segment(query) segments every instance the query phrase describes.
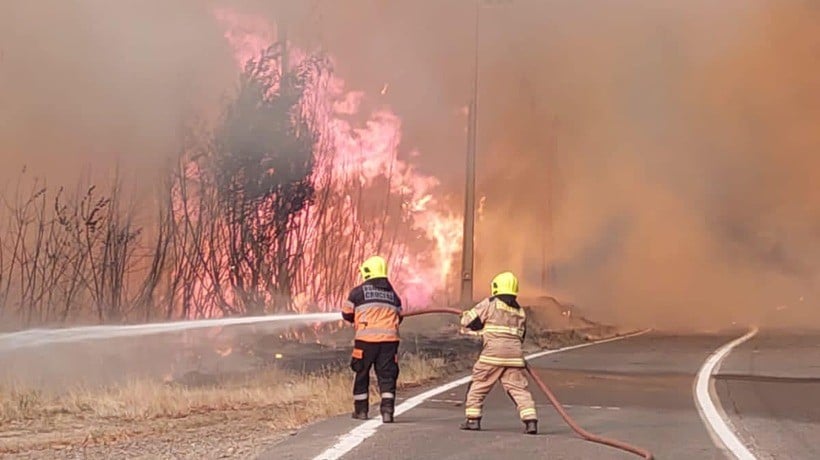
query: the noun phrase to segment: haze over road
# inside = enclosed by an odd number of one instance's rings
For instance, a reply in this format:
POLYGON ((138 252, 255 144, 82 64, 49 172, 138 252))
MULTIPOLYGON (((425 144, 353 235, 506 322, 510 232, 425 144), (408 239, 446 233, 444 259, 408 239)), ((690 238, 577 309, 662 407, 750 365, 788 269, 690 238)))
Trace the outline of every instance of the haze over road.
MULTIPOLYGON (((719 459, 732 457, 716 445, 698 411, 693 392, 696 375, 706 359, 722 345, 744 334, 744 330, 718 334, 688 336, 653 333, 532 359, 531 364, 564 403, 572 416, 589 431, 649 448, 659 459, 719 459)), ((785 334, 764 331, 731 352, 715 375, 715 392, 740 439, 759 458, 820 458, 820 449, 811 441, 820 435, 820 334, 785 334)), ((539 436, 523 436, 513 405, 498 386, 488 399, 481 433, 463 432, 456 429, 463 416, 464 385, 435 396, 397 418, 397 424, 381 426, 344 457, 353 459, 492 458, 628 459, 636 457, 579 439, 560 419, 542 394, 535 392, 541 421, 539 436)), ((314 458, 339 441, 339 437, 360 424, 344 416, 306 428, 261 458, 294 459, 314 458)))

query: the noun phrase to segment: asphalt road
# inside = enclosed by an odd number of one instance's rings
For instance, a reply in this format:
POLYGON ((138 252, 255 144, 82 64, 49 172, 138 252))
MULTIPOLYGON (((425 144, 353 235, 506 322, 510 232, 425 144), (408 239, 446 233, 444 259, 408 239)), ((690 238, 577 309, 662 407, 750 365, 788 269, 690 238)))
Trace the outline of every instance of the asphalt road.
POLYGON ((759 459, 820 459, 820 333, 763 332, 735 349, 726 359, 715 380, 715 388, 724 409, 739 436, 759 459))
MULTIPOLYGON (((716 444, 698 413, 692 390, 698 370, 710 354, 725 343, 743 334, 739 331, 720 335, 678 336, 654 333, 550 355, 530 361, 533 366, 566 406, 569 412, 586 430, 648 448, 659 459, 720 459, 728 457, 716 444)), ((733 351, 717 373, 714 389, 743 442, 762 458, 820 458, 820 451, 812 445, 820 441, 820 341, 817 335, 762 334, 733 351)), ((579 439, 556 414, 545 398, 532 386, 538 404, 541 433, 537 436, 524 436, 514 406, 498 386, 488 398, 481 433, 458 431, 463 414, 464 385, 429 399, 397 418, 397 424, 375 426, 375 431, 344 457, 357 460, 441 458, 474 460, 478 458, 553 459, 625 459, 637 457, 579 439)), ((261 458, 282 459, 312 459, 336 443, 340 437, 361 423, 343 416, 311 426, 286 440, 261 458)))

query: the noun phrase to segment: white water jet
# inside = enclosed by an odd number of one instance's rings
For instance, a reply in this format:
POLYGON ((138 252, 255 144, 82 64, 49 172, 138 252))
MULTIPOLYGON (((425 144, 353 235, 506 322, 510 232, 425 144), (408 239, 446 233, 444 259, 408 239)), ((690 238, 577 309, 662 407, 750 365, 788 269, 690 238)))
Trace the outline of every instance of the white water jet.
POLYGON ((0 334, 0 352, 43 345, 115 338, 134 337, 162 333, 216 327, 252 324, 270 322, 328 322, 340 320, 341 316, 337 311, 328 313, 297 314, 211 319, 129 325, 109 325, 74 327, 61 329, 31 329, 12 333, 0 334))

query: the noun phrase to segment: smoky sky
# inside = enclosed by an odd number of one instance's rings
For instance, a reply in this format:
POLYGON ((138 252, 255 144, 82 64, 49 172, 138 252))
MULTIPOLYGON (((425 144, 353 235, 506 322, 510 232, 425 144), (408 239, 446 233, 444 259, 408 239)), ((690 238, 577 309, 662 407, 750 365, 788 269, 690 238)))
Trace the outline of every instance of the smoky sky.
POLYGON ((23 164, 27 164, 31 172, 61 182, 73 183, 73 175, 88 169, 105 173, 115 159, 127 169, 138 167, 141 173, 156 172, 153 167, 176 148, 179 133, 186 116, 214 104, 233 79, 230 50, 215 27, 204 2, 187 1, 171 2, 112 2, 91 0, 74 2, 52 1, 34 2, 18 1, 4 2, 0 8, 0 151, 5 163, 4 179, 14 178, 23 164))
MULTIPOLYGON (((820 9, 809 1, 649 1, 512 0, 491 2, 479 11, 478 193, 483 203, 477 229, 477 296, 486 294, 485 283, 494 273, 512 268, 521 275, 523 291, 536 295, 548 291, 603 319, 630 325, 709 328, 732 324, 817 325, 818 274, 820 250, 820 196, 815 177, 820 166, 820 53, 820 9)), ((466 114, 462 110, 470 101, 475 47, 475 2, 471 0, 417 1, 241 1, 114 2, 5 1, 0 8, 0 156, 7 165, 4 180, 23 163, 57 180, 68 181, 88 162, 103 171, 115 160, 151 172, 178 149, 180 123, 192 113, 213 111, 234 81, 236 70, 228 47, 210 13, 212 6, 228 7, 287 25, 288 37, 294 45, 328 52, 348 88, 368 94, 367 108, 391 107, 403 120, 403 153, 420 152, 412 161, 441 180, 441 196, 459 212, 463 195, 466 114)))

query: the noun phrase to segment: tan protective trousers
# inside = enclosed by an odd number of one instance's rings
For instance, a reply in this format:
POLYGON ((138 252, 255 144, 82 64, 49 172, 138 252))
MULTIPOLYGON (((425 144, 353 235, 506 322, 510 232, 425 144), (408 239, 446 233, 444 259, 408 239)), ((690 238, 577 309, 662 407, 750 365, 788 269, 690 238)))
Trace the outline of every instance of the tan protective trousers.
POLYGON ((469 386, 466 401, 465 409, 466 417, 472 419, 481 418, 484 400, 499 379, 504 389, 517 406, 521 420, 537 420, 537 415, 533 398, 528 389, 528 381, 525 368, 497 366, 478 362, 474 366, 472 373, 472 381, 469 386))

